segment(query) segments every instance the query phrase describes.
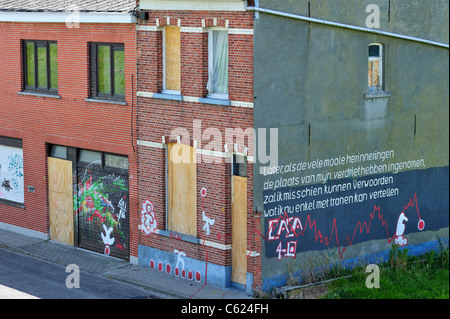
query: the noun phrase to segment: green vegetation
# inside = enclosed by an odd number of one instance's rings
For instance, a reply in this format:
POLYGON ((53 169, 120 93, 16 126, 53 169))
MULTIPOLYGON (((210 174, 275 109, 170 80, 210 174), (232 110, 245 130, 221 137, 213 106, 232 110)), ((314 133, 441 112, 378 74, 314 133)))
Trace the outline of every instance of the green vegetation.
POLYGON ((449 247, 438 240, 440 249, 437 252, 433 250, 419 257, 412 257, 407 255, 408 250, 406 248, 402 249, 395 245, 391 248, 389 259, 386 263, 379 265, 379 288, 367 288, 366 283, 367 278, 371 273, 366 273, 366 267, 355 268, 350 278, 337 280, 332 282, 327 285, 327 291, 322 298, 329 299, 449 299, 449 247))

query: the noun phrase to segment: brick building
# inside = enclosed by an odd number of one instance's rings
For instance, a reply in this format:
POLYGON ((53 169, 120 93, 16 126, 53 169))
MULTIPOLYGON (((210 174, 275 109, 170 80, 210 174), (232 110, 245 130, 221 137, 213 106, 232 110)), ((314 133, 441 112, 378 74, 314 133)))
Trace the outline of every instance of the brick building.
POLYGON ((149 266, 179 277, 224 286, 235 286, 250 291, 259 284, 260 272, 258 233, 260 228, 259 216, 253 213, 253 156, 252 152, 253 104, 253 12, 246 11, 246 1, 237 0, 221 1, 158 1, 142 0, 139 5, 139 22, 137 26, 137 64, 138 152, 139 199, 141 219, 139 227, 139 264, 149 266))
POLYGON ((134 121, 135 56, 135 1, 72 1, 0 1, 0 97, 1 101, 0 150, 0 227, 40 238, 49 239, 132 260, 137 256, 137 224, 129 214, 137 209, 136 147, 132 142, 136 125, 134 121))

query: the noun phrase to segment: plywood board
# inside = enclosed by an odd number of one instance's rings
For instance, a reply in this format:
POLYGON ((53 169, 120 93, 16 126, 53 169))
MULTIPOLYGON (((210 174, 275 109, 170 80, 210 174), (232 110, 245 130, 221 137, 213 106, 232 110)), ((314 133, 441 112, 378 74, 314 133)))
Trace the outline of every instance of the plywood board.
POLYGON ((247 178, 238 176, 232 176, 232 271, 231 280, 237 283, 246 284, 247 260, 247 178))
POLYGON ((197 216, 196 169, 196 152, 194 148, 184 144, 168 144, 168 229, 174 231, 193 236, 197 236, 197 216))
POLYGON ((72 162, 55 158, 48 158, 48 182, 49 190, 48 194, 49 208, 50 239, 66 244, 73 245, 74 241, 73 205, 72 182, 72 162))
POLYGON ((181 91, 181 69, 180 46, 180 28, 178 27, 169 26, 165 28, 165 70, 166 90, 181 91))

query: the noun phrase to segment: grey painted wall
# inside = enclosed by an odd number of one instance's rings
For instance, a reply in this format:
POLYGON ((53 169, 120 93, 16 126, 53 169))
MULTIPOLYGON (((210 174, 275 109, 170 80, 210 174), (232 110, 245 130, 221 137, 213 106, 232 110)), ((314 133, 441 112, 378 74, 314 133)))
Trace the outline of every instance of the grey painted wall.
MULTIPOLYGON (((254 59, 254 89, 255 93, 254 128, 278 128, 278 165, 284 165, 301 161, 307 162, 344 155, 389 150, 395 150, 395 161, 405 161, 423 159, 425 164, 420 169, 447 167, 447 180, 442 182, 448 193, 449 133, 448 127, 449 119, 449 62, 448 49, 367 33, 317 24, 261 13, 255 24, 254 59), (384 48, 384 76, 386 97, 367 99, 368 47, 370 43, 382 43, 384 48)), ((366 5, 374 2, 379 5, 381 12, 381 29, 392 32, 448 43, 448 1, 403 1, 399 0, 367 1, 360 0, 349 1, 316 0, 306 1, 282 0, 260 0, 260 7, 307 16, 309 11, 312 17, 365 27, 366 5), (389 3, 391 7, 390 20, 388 15, 389 3)), ((300 253, 296 259, 267 257, 267 252, 263 246, 262 269, 263 279, 281 275, 293 270, 301 270, 305 268, 304 262, 312 252, 300 253)), ((309 172, 295 172, 265 176, 259 173, 261 165, 257 160, 254 166, 254 206, 257 211, 264 212, 264 182, 304 176, 309 172)), ((389 248, 385 241, 371 240, 348 249, 347 259, 389 248)), ((433 233, 425 237, 415 234, 411 236, 418 243, 429 240, 437 234, 433 233)), ((445 233, 448 238, 448 218, 441 223, 445 233)), ((345 166, 327 168, 327 172, 334 173, 345 166)), ((329 252, 321 252, 320 259, 331 260, 323 257, 329 252)), ((267 236, 267 226, 263 226, 262 233, 267 236)))

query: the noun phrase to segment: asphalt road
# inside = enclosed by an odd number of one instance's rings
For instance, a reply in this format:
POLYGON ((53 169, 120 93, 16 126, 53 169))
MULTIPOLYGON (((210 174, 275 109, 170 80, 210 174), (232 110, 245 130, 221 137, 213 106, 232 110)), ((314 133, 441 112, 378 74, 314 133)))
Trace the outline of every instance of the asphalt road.
POLYGON ((45 299, 159 299, 145 289, 138 287, 112 279, 79 270, 79 281, 77 281, 75 276, 77 272, 70 269, 66 272, 66 267, 53 263, 0 248, 0 299, 30 299, 34 298, 45 299), (71 286, 76 286, 69 289, 66 285, 66 281, 71 286), (74 284, 79 283, 79 288, 74 284))

